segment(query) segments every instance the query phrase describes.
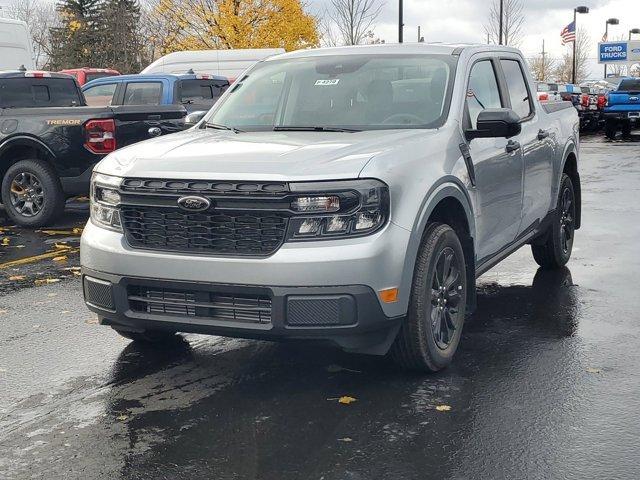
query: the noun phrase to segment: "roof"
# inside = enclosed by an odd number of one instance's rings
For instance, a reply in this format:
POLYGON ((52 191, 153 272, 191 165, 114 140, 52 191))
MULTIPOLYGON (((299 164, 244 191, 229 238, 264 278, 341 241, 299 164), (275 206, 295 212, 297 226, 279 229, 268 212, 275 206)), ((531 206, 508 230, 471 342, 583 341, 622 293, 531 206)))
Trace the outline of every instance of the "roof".
POLYGON ((89 73, 119 73, 117 70, 106 68, 81 67, 77 67, 79 68, 64 69, 60 71, 63 72, 76 72, 83 71, 89 73))
POLYGON ((171 82, 175 82, 181 80, 188 80, 207 79, 228 81, 227 77, 211 75, 191 74, 137 74, 123 75, 108 77, 104 77, 92 80, 84 85, 83 89, 89 86, 105 83, 124 82, 131 80, 167 80, 171 82))
POLYGON ((299 50, 271 57, 266 60, 267 61, 289 58, 299 58, 317 56, 344 55, 367 54, 431 54, 456 55, 469 50, 475 53, 477 51, 498 51, 503 52, 520 53, 517 49, 511 47, 494 45, 478 44, 457 44, 435 43, 404 43, 400 44, 384 44, 335 47, 299 50))
POLYGON ((73 76, 64 73, 33 70, 22 71, 20 70, 13 70, 9 71, 0 71, 0 78, 23 78, 27 77, 54 78, 58 78, 71 79, 75 80, 73 76))

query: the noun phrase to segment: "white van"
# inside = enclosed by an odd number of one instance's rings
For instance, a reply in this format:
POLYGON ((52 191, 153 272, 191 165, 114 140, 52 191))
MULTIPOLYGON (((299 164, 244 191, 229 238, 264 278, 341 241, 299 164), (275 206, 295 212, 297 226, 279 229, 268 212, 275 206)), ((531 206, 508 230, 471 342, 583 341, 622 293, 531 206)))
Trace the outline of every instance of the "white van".
POLYGON ((215 50, 183 51, 171 53, 160 58, 152 63, 140 73, 145 74, 156 73, 179 74, 184 74, 191 70, 197 74, 208 74, 224 76, 233 81, 244 71, 257 62, 271 56, 286 52, 281 48, 274 48, 270 49, 249 49, 215 50))
POLYGON ((21 21, 4 18, 0 18, 0 71, 5 70, 17 70, 22 64, 29 70, 35 69, 35 65, 31 40, 27 24, 21 21))

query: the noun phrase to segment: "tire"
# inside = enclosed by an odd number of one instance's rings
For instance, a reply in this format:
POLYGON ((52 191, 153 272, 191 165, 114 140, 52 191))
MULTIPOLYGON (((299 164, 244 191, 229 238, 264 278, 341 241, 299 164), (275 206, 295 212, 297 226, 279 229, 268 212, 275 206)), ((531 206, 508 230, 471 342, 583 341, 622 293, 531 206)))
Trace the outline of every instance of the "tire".
POLYGON ((623 125, 622 130, 622 137, 627 139, 631 137, 632 128, 630 122, 627 122, 623 125))
POLYGON ((617 124, 613 121, 606 121, 605 126, 605 136, 611 140, 616 140, 617 134, 617 124))
POLYGON ((119 329, 115 327, 111 327, 120 335, 137 343, 151 344, 158 343, 167 343, 176 340, 176 334, 173 332, 168 332, 156 330, 148 330, 141 332, 136 332, 119 329))
POLYGON ((450 364, 459 344, 466 310, 467 275, 464 254, 460 241, 452 228, 445 224, 431 223, 426 228, 417 257, 413 280, 408 313, 392 346, 391 357, 404 369, 425 372, 437 372, 450 364), (448 257, 450 256, 448 276, 444 273, 448 257), (448 284, 444 291, 438 288, 443 283, 448 284))
POLYGON ((51 166, 44 161, 33 159, 26 159, 17 162, 9 167, 2 180, 1 190, 2 194, 2 201, 9 217, 18 225, 30 228, 41 227, 52 223, 64 212, 65 200, 57 174, 51 166))
POLYGON ((549 269, 555 269, 563 267, 570 259, 575 232, 576 204, 574 189, 569 175, 563 174, 560 189, 557 206, 552 225, 550 226, 545 234, 546 238, 544 244, 532 244, 532 252, 535 260, 542 268, 549 269))

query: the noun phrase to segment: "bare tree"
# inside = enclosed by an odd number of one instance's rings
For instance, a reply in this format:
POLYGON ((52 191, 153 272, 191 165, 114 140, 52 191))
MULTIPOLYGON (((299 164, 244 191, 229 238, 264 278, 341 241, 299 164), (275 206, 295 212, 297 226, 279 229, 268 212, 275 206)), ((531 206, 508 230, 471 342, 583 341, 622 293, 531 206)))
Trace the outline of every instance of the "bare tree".
POLYGON ((521 0, 493 0, 490 7, 488 20, 484 25, 485 34, 487 35, 489 43, 498 44, 500 35, 500 2, 503 1, 503 45, 518 47, 521 43, 523 39, 523 28, 525 20, 523 5, 521 0))
POLYGON ((38 0, 12 0, 6 7, 7 15, 11 18, 24 21, 27 23, 32 41, 34 52, 34 59, 37 68, 43 68, 47 65, 52 50, 50 35, 50 29, 57 26, 59 22, 59 16, 54 2, 38 0))
MULTIPOLYGON (((591 41, 586 29, 579 28, 577 33, 576 44, 576 82, 579 83, 587 78, 588 72, 587 70, 589 55, 591 47, 591 41)), ((569 50, 562 57, 556 68, 555 73, 558 81, 568 83, 572 83, 572 64, 573 60, 572 53, 572 44, 568 45, 569 50)))
POLYGON ((379 0, 331 0, 331 9, 328 13, 328 17, 332 22, 325 29, 326 43, 332 44, 357 45, 363 43, 368 37, 374 26, 376 20, 381 12, 383 5, 379 0))
POLYGON ((529 60, 529 65, 531 72, 533 76, 536 81, 548 81, 550 76, 553 72, 556 66, 556 60, 547 53, 541 54, 529 60))

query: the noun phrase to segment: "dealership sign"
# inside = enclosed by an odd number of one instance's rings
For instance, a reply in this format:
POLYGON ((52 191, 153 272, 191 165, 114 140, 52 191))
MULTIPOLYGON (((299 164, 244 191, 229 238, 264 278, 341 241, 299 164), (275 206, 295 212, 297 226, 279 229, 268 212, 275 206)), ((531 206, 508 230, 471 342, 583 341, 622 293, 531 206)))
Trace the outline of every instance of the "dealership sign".
POLYGON ((622 41, 618 42, 607 42, 599 43, 599 63, 627 63, 640 61, 640 42, 636 41, 622 41))

